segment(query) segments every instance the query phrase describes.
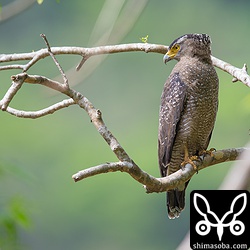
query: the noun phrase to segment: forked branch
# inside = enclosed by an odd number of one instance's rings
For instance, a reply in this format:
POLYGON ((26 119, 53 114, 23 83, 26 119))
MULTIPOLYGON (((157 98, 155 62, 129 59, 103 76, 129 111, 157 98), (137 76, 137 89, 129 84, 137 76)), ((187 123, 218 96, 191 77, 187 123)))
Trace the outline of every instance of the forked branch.
MULTIPOLYGON (((75 182, 82 180, 86 178, 100 174, 119 171, 128 173, 132 177, 139 182, 144 185, 147 193, 158 192, 164 192, 170 189, 174 189, 182 183, 188 181, 197 171, 189 163, 185 165, 185 167, 172 174, 169 176, 161 178, 156 178, 152 176, 145 172, 141 169, 133 162, 128 162, 124 161, 122 162, 106 163, 101 165, 90 168, 80 171, 72 176, 75 182)), ((231 149, 227 149, 215 151, 211 152, 213 153, 205 154, 200 157, 200 161, 196 161, 194 162, 197 167, 199 171, 207 167, 228 161, 232 161, 236 160, 243 151, 248 151, 250 154, 250 149, 244 148, 233 148, 231 149)))
MULTIPOLYGON (((127 173, 137 181, 144 185, 147 192, 163 192, 176 187, 182 182, 189 180, 196 172, 189 163, 182 169, 169 176, 162 178, 156 178, 150 175, 137 166, 106 126, 102 118, 102 114, 100 110, 95 108, 93 104, 83 95, 79 92, 71 88, 66 75, 57 60, 55 56, 64 54, 79 55, 82 59, 76 68, 79 70, 89 58, 96 55, 138 51, 158 53, 163 54, 167 52, 168 46, 144 43, 137 43, 118 45, 103 46, 91 48, 73 47, 50 47, 45 35, 41 35, 46 44, 47 48, 35 52, 27 53, 0 55, 0 63, 28 60, 27 64, 12 64, 0 66, 0 70, 20 69, 24 72, 11 77, 13 83, 0 102, 0 109, 18 117, 35 119, 44 116, 71 105, 77 105, 85 110, 99 133, 107 143, 118 159, 118 162, 111 163, 107 163, 80 171, 71 177, 77 182, 94 175, 119 171, 127 173), (69 99, 64 100, 41 110, 35 111, 25 111, 14 109, 9 106, 12 100, 24 83, 35 84, 39 84, 48 87, 69 97, 69 99), (63 83, 38 75, 30 75, 26 73, 30 68, 40 60, 48 56, 51 56, 63 78, 63 83)), ((206 154, 201 157, 200 160, 195 162, 198 170, 223 162, 236 160, 239 155, 245 150, 250 149, 239 148, 237 149, 228 149, 215 151, 211 154, 206 154)), ((246 65, 242 70, 235 67, 212 56, 213 65, 229 73, 234 77, 234 81, 238 80, 250 87, 250 78, 246 70, 246 65)))
MULTIPOLYGON (((129 44, 113 45, 94 47, 90 48, 76 47, 51 47, 50 50, 54 55, 77 55, 82 56, 82 59, 76 68, 78 71, 82 66, 90 57, 105 54, 109 54, 127 52, 140 52, 165 54, 168 50, 168 46, 161 45, 157 44, 143 43, 133 43, 129 44)), ((21 69, 25 72, 40 60, 50 55, 48 49, 42 49, 35 52, 26 53, 6 54, 0 54, 0 63, 6 62, 10 62, 24 60, 28 60, 28 64, 12 64, 8 65, 0 66, 0 70, 21 69)), ((213 56, 211 56, 214 66, 228 73, 234 77, 233 81, 237 80, 240 81, 249 87, 250 87, 250 77, 247 72, 246 65, 241 69, 236 67, 213 56)))

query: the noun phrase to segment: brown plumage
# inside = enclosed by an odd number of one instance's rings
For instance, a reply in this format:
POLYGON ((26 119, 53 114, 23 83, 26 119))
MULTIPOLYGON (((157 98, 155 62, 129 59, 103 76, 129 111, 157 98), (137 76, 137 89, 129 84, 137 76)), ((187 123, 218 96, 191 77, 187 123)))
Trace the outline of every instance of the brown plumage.
MULTIPOLYGON (((215 122, 218 105, 218 78, 215 70, 212 64, 210 46, 211 42, 209 36, 205 34, 188 34, 178 38, 172 42, 167 53, 164 57, 165 63, 172 59, 178 60, 166 82, 162 93, 159 117, 158 154, 159 164, 162 177, 167 176, 179 170, 184 159, 184 151, 186 146, 189 157, 198 155, 207 149, 215 122)), ((167 200, 168 214, 169 218, 177 218, 185 205, 185 192, 188 182, 176 188, 167 192, 167 200)))

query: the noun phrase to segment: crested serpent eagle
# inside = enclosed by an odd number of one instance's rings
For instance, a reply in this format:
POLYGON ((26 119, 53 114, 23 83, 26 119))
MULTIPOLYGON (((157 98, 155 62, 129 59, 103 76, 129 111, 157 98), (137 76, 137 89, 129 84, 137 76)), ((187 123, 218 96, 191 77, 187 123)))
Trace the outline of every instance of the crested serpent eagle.
MULTIPOLYGON (((211 51, 210 47, 211 41, 209 36, 205 34, 186 34, 173 41, 163 59, 165 63, 175 58, 178 61, 167 80, 164 87, 161 97, 161 102, 159 116, 158 155, 159 165, 162 177, 168 176, 178 170, 187 163, 191 161, 192 157, 201 155, 207 148, 211 137, 215 122, 218 105, 218 78, 211 60, 211 51)), ((173 219, 179 217, 180 213, 184 208, 185 204, 185 190, 189 181, 172 190, 167 191, 167 206, 169 218, 173 219)))

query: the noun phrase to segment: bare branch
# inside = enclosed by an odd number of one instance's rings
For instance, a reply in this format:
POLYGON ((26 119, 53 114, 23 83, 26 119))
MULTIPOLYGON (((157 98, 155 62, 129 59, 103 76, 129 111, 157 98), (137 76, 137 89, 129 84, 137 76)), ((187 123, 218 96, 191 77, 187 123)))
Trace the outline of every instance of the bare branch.
POLYGON ((68 86, 63 85, 63 84, 56 81, 55 81, 43 76, 33 75, 29 75, 25 73, 21 73, 23 74, 19 74, 11 77, 13 78, 11 79, 22 79, 23 81, 24 82, 32 84, 40 84, 42 85, 50 88, 65 94, 66 93, 69 91, 67 87, 68 86))
MULTIPOLYGON (((189 163, 182 169, 169 176, 162 178, 156 178, 148 174, 138 167, 125 151, 117 140, 108 129, 103 121, 101 111, 95 108, 91 102, 80 93, 74 90, 69 87, 67 78, 54 55, 67 54, 76 54, 84 57, 78 67, 79 67, 88 59, 92 56, 106 54, 136 51, 151 52, 163 54, 167 52, 168 46, 144 43, 103 46, 90 48, 72 47, 50 47, 46 37, 42 34, 48 49, 42 49, 36 52, 6 55, 0 55, 0 62, 10 62, 20 60, 29 60, 28 64, 18 65, 23 71, 27 70, 38 61, 48 56, 52 57, 60 72, 64 79, 64 84, 41 76, 22 73, 12 77, 12 85, 9 89, 0 103, 1 108, 14 115, 27 118, 37 118, 54 112, 70 105, 76 104, 87 112, 92 122, 99 133, 104 139, 117 157, 120 162, 112 163, 107 163, 81 171, 72 176, 74 180, 78 181, 88 177, 103 173, 119 171, 128 173, 136 180, 144 185, 147 192, 163 192, 167 190, 172 189, 191 178, 196 172, 189 163), (12 109, 8 106, 11 101, 24 82, 32 84, 40 84, 60 92, 72 98, 38 111, 30 112, 12 109)), ((211 154, 205 154, 200 160, 195 162, 196 165, 199 170, 222 162, 235 160, 244 149, 241 148, 237 149, 229 149, 216 151, 211 154)), ((229 73, 248 86, 249 81, 249 77, 246 71, 246 67, 239 69, 232 66, 212 56, 214 65, 229 73)), ((9 65, 0 67, 0 70, 10 69, 12 67, 16 69, 17 65, 9 65)))
MULTIPOLYGON (((133 44, 129 44, 104 46, 95 47, 91 48, 73 47, 51 47, 51 52, 55 55, 79 55, 83 57, 82 61, 78 65, 76 69, 79 70, 82 66, 90 57, 98 55, 107 54, 126 52, 139 51, 143 51, 147 53, 151 52, 154 53, 159 53, 164 54, 167 50, 167 46, 152 44, 137 43, 133 44)), ((29 62, 23 65, 19 64, 0 66, 0 70, 18 69, 22 69, 24 73, 29 69, 36 63, 40 60, 50 55, 47 49, 42 49, 35 52, 15 54, 0 54, 0 63, 4 62, 8 62, 24 60, 29 60, 29 62)))
MULTIPOLYGON (((84 62, 88 60, 90 57, 98 55, 118 53, 125 52, 132 52, 139 51, 137 52, 156 53, 165 54, 169 46, 145 43, 132 43, 130 44, 113 45, 94 47, 90 48, 74 47, 51 47, 51 52, 55 55, 66 55, 64 54, 78 55, 83 57, 82 61, 77 65, 77 71, 82 66, 84 62)), ((0 54, 0 63, 5 62, 9 62, 23 60, 30 60, 27 64, 21 65, 10 65, 0 66, 0 70, 17 69, 23 69, 24 73, 26 71, 38 61, 50 55, 47 49, 42 49, 35 52, 28 53, 12 54, 0 54)), ((241 69, 235 67, 230 64, 212 56, 212 61, 214 66, 228 73, 238 80, 245 84, 246 86, 250 87, 250 77, 246 71, 246 66, 241 69)))
POLYGON ((0 107, 4 112, 13 98, 14 96, 18 91, 21 87, 25 79, 25 78, 24 74, 23 77, 12 77, 12 84, 11 86, 0 102, 0 107))
POLYGON ((232 81, 234 82, 239 80, 240 81, 246 85, 246 86, 250 87, 250 77, 247 72, 247 67, 245 63, 242 69, 240 69, 235 67, 230 64, 212 56, 212 61, 214 65, 215 66, 224 71, 228 73, 234 77, 232 81))
MULTIPOLYGON (((174 189, 182 183, 184 183, 190 179, 196 172, 196 171, 190 164, 186 164, 184 168, 166 177, 160 178, 156 178, 152 176, 145 172, 141 169, 133 162, 129 162, 123 161, 124 162, 108 163, 104 164, 90 168, 80 171, 72 176, 73 180, 77 182, 86 178, 100 174, 119 171, 128 173, 136 180, 142 184, 143 184, 147 192, 147 193, 158 192, 164 192, 170 189, 174 189)), ((232 161, 236 160, 241 153, 245 150, 249 155, 250 149, 242 148, 232 149, 228 149, 215 151, 210 154, 206 154, 202 157, 200 161, 196 161, 195 163, 198 169, 201 170, 207 167, 220 163, 228 161, 232 161)))
POLYGON ((15 95, 21 87, 24 82, 32 84, 40 84, 53 89, 62 93, 66 93, 70 96, 70 92, 67 87, 65 89, 65 86, 60 83, 41 76, 35 76, 37 75, 32 76, 25 73, 22 73, 11 77, 12 81, 12 84, 3 98, 0 102, 0 106, 2 110, 7 112, 18 117, 27 118, 33 118, 33 119, 41 117, 50 114, 54 113, 56 111, 74 104, 76 104, 76 102, 72 99, 67 99, 50 106, 47 108, 37 111, 25 111, 19 110, 9 107, 8 106, 15 95))
POLYGON ((65 85, 42 76, 30 75, 22 73, 12 77, 13 81, 12 85, 9 89, 4 97, 0 103, 2 110, 5 110, 10 113, 19 117, 36 118, 55 112, 55 111, 73 104, 77 104, 87 112, 92 122, 95 126, 100 134, 105 140, 120 161, 132 161, 129 157, 125 151, 120 145, 116 138, 113 135, 107 128, 102 118, 101 112, 99 109, 95 109, 92 103, 85 97, 80 93, 72 89, 70 89, 65 85), (11 108, 7 108, 10 102, 19 89, 23 82, 34 84, 40 84, 53 89, 62 93, 73 99, 69 101, 64 101, 51 106, 45 109, 39 111, 29 112, 22 111, 11 108))
POLYGON ((27 111, 19 110, 9 107, 7 107, 6 112, 10 113, 12 115, 22 118, 30 118, 34 119, 39 118, 45 116, 49 114, 53 114, 54 112, 59 110, 70 106, 76 104, 74 100, 72 99, 67 99, 50 106, 47 108, 41 110, 35 111, 27 111))
POLYGON ((46 34, 41 34, 40 36, 44 39, 46 46, 47 46, 49 55, 51 56, 54 62, 62 76, 64 81, 64 85, 68 88, 69 88, 68 81, 68 80, 63 70, 58 61, 51 50, 49 43, 45 35, 46 34))

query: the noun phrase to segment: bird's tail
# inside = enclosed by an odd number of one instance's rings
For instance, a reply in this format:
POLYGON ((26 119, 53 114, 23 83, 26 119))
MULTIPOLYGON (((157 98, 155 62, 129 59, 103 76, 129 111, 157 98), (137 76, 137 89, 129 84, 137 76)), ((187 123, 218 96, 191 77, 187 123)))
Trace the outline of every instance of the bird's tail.
POLYGON ((167 202, 168 216, 171 220, 172 219, 178 218, 182 210, 184 209, 185 205, 185 189, 181 191, 176 189, 172 190, 169 190, 167 193, 167 202))

